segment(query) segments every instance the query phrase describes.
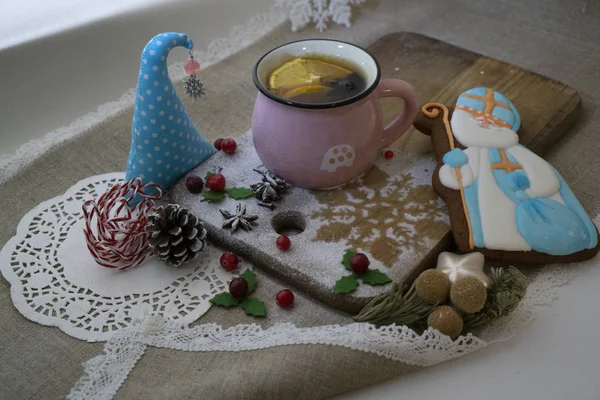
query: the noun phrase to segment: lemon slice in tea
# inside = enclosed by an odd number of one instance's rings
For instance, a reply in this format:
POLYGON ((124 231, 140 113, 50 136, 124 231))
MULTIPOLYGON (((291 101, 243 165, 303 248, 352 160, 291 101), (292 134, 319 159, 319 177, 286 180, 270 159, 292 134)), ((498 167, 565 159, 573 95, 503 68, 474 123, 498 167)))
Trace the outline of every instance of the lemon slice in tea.
POLYGON ((283 64, 273 71, 269 78, 269 89, 279 94, 284 93, 291 89, 308 86, 320 86, 325 80, 330 79, 342 78, 350 75, 352 71, 339 65, 316 59, 299 57, 291 60, 283 64))
POLYGON ((323 92, 325 93, 333 89, 329 87, 313 85, 314 86, 304 86, 292 89, 287 91, 281 96, 286 99, 289 99, 302 94, 317 92, 323 92))

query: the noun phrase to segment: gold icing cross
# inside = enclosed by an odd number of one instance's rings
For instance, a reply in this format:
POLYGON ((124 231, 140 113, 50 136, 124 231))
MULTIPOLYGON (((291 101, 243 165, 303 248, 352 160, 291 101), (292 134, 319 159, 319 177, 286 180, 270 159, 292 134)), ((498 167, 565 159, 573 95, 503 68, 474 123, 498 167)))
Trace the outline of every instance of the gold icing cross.
MULTIPOLYGON (((470 94, 463 94, 464 97, 475 99, 481 101, 485 104, 485 108, 483 112, 484 115, 491 115, 495 107, 499 107, 507 109, 512 111, 512 109, 506 104, 495 100, 494 93, 493 89, 487 88, 485 96, 481 96, 470 94)), ((501 169, 510 172, 523 168, 521 164, 511 163, 507 157, 504 149, 500 149, 499 151, 501 158, 501 163, 491 163, 492 169, 501 169)))
POLYGON ((507 109, 513 111, 507 104, 501 102, 497 102, 494 97, 494 91, 488 87, 485 96, 480 96, 472 94, 463 94, 464 97, 475 99, 484 102, 485 106, 484 113, 491 115, 495 107, 499 107, 507 109))
POLYGON ((499 151, 501 158, 501 162, 499 163, 492 163, 491 165, 492 169, 501 169, 505 171, 510 172, 509 173, 519 169, 523 169, 522 165, 520 164, 511 163, 507 157, 504 149, 500 149, 499 151))

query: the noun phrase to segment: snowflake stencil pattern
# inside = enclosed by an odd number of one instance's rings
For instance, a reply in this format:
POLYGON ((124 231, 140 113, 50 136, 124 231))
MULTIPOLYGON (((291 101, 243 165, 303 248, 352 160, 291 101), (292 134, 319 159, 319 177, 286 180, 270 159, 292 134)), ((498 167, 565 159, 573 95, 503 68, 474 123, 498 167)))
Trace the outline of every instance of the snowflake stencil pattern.
POLYGON ((408 172, 393 176, 374 166, 363 178, 344 187, 344 190, 319 192, 314 196, 323 206, 311 216, 325 222, 318 230, 316 239, 327 242, 336 242, 343 241, 351 248, 364 250, 387 267, 392 267, 401 255, 406 252, 423 256, 430 250, 428 239, 442 237, 449 228, 443 203, 439 200, 430 185, 414 185, 414 179, 408 172))
POLYGON ((291 29, 295 32, 303 28, 310 23, 315 23, 317 29, 321 32, 327 29, 328 24, 330 20, 336 23, 347 27, 351 26, 352 7, 362 4, 366 0, 276 0, 276 6, 280 8, 286 12, 292 25, 291 29))

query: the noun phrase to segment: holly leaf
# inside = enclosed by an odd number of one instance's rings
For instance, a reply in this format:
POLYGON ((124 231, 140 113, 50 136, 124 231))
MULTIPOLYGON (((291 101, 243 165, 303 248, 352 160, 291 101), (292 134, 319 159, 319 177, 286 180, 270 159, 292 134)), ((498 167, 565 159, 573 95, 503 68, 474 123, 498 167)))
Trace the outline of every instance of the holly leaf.
POLYGON ((214 172, 208 171, 205 177, 205 182, 212 174, 213 176, 214 172))
POLYGON ((226 188, 225 190, 229 196, 233 199, 237 200, 246 199, 251 197, 254 195, 253 191, 249 188, 243 188, 234 187, 230 188, 226 188))
POLYGON ((347 250, 344 254, 341 262, 345 267, 347 270, 351 271, 350 262, 350 258, 357 253, 351 250, 347 250))
POLYGON ((213 203, 222 201, 225 197, 225 193, 223 192, 205 191, 203 194, 205 200, 206 200, 213 203))
POLYGON ((348 275, 350 276, 345 276, 340 279, 335 283, 334 288, 334 292, 338 294, 344 294, 349 293, 355 291, 358 286, 358 281, 354 275, 348 275))
POLYGON ((227 292, 223 292, 216 295, 212 298, 209 301, 215 305, 228 308, 231 307, 238 305, 240 299, 235 298, 231 293, 227 292))
POLYGON ((266 310, 265 303, 257 299, 253 298, 245 298, 241 304, 242 309, 244 310, 246 314, 258 318, 266 316, 266 310))
POLYGON ((247 269, 239 276, 244 279, 245 279, 248 284, 247 296, 248 295, 250 294, 255 290, 256 286, 256 277, 254 273, 254 272, 249 269, 247 269))
POLYGON ((392 281, 386 274, 382 272, 377 269, 368 269, 363 273, 358 276, 364 282, 362 283, 368 284, 373 286, 386 284, 392 281))

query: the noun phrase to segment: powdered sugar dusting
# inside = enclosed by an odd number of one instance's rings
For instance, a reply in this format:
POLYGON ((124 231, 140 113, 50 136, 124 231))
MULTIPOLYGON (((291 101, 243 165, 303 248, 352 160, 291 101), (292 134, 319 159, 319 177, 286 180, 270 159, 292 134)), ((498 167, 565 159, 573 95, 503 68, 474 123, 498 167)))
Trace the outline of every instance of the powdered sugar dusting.
MULTIPOLYGON (((378 190, 360 186, 360 191, 365 191, 367 201, 353 197, 353 193, 346 191, 347 204, 333 205, 320 203, 317 197, 324 192, 293 188, 278 202, 274 211, 259 206, 254 198, 237 201, 228 197, 219 204, 205 203, 202 196, 189 193, 184 184, 185 177, 172 190, 172 200, 188 208, 209 223, 220 228, 224 220, 218 209, 234 210, 237 203, 241 202, 247 206, 247 213, 259 215, 258 224, 252 232, 236 231, 235 237, 253 247, 267 253, 283 264, 289 265, 299 272, 311 277, 325 290, 331 291, 336 281, 349 273, 340 263, 343 253, 350 248, 369 254, 369 246, 361 247, 353 244, 387 236, 393 243, 397 243, 400 255, 389 269, 383 261, 371 257, 371 267, 385 272, 395 281, 403 281, 425 254, 422 249, 431 248, 437 241, 419 234, 414 226, 419 217, 420 204, 411 205, 411 213, 402 219, 404 238, 396 238, 393 232, 374 229, 365 236, 361 236, 361 230, 352 228, 353 217, 345 215, 342 211, 351 208, 353 213, 359 213, 370 207, 386 206, 385 195, 407 193, 417 185, 430 185, 430 174, 436 165, 434 159, 397 154, 394 160, 378 160, 377 167, 390 175, 387 184, 378 190), (305 217, 306 225, 304 232, 291 238, 293 247, 287 252, 280 251, 274 244, 278 234, 271 225, 271 218, 283 210, 297 210, 305 217), (349 224, 350 235, 333 241, 330 236, 323 241, 321 228, 326 228, 334 222, 349 224), (322 216, 323 209, 333 213, 331 218, 322 216), (412 240, 420 241, 419 246, 412 246, 412 240), (373 201, 379 195, 378 205, 373 201)), ((204 178, 207 172, 222 168, 221 173, 227 178, 227 187, 248 187, 252 184, 260 181, 261 176, 251 169, 264 169, 254 149, 251 132, 247 131, 238 141, 238 150, 233 156, 220 152, 195 169, 191 173, 204 178)), ((390 285, 374 287, 362 283, 353 295, 357 297, 370 297, 388 290, 390 285)), ((447 218, 444 213, 436 212, 427 214, 424 208, 423 213, 447 224, 447 218)), ((390 218, 397 214, 399 210, 390 209, 390 218)), ((372 225, 377 226, 381 221, 374 220, 372 225)), ((342 194, 346 189, 341 187, 342 194)))

